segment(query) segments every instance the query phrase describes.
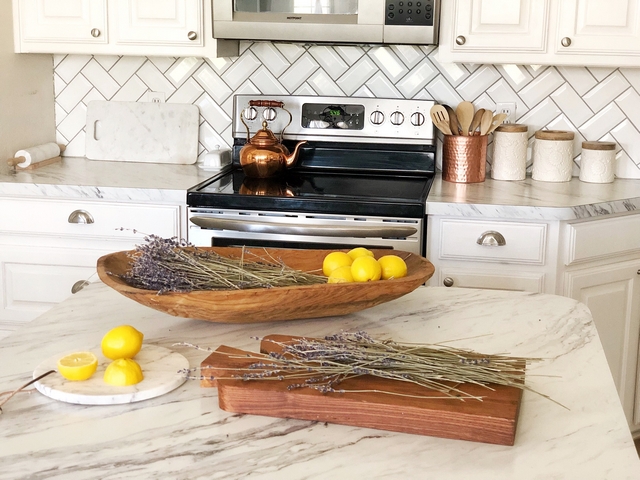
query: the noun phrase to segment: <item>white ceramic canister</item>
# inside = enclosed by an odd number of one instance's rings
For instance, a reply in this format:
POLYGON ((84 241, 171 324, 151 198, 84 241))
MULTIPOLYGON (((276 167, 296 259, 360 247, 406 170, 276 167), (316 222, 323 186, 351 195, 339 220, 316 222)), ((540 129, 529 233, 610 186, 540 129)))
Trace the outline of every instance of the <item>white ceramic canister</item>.
POLYGON ((524 180, 526 176, 527 148, 528 142, 528 127, 525 125, 513 124, 503 124, 496 129, 494 133, 493 149, 493 160, 491 172, 491 178, 498 180, 524 180))
POLYGON ((579 179, 584 182, 595 183, 610 183, 614 181, 615 163, 615 154, 616 144, 612 142, 592 142, 586 141, 582 143, 582 152, 579 179))
POLYGON ((540 130, 535 133, 535 141, 533 151, 533 159, 532 178, 536 180, 550 182, 567 182, 571 180, 573 168, 573 145, 574 133, 569 131, 547 130, 540 130))

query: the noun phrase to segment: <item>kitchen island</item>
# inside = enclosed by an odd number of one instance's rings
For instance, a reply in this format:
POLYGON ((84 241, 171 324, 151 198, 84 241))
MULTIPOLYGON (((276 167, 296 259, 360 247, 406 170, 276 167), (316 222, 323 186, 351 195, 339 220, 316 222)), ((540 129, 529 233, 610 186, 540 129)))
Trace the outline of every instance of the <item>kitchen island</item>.
POLYGON ((483 352, 542 358, 528 368, 527 385, 568 408, 561 406, 528 390, 524 392, 514 447, 509 447, 313 422, 228 413, 218 408, 216 388, 202 388, 193 379, 163 396, 131 404, 104 406, 83 406, 55 401, 37 392, 16 394, 4 407, 0 420, 3 434, 0 443, 0 479, 31 478, 180 478, 341 479, 345 478, 534 479, 640 479, 640 465, 595 326, 586 307, 570 298, 528 293, 423 287, 397 300, 344 317, 246 325, 219 324, 174 317, 146 308, 98 283, 90 285, 1 341, 0 391, 12 390, 29 379, 34 368, 47 358, 66 351, 89 349, 97 351, 103 333, 119 324, 128 323, 145 333, 145 343, 170 348, 186 356, 192 368, 200 364, 207 352, 173 344, 185 341, 214 349, 221 344, 255 351, 259 343, 250 337, 277 333, 317 336, 343 331, 365 330, 372 335, 406 342, 439 343, 483 352))

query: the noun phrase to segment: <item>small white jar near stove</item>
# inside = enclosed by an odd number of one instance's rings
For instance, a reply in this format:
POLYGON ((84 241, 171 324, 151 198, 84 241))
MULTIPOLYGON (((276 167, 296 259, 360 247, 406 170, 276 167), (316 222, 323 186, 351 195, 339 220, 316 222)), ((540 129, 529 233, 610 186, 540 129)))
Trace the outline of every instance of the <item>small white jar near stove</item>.
POLYGON ((533 159, 532 178, 535 180, 549 182, 567 182, 571 180, 573 168, 573 147, 574 133, 569 131, 549 130, 540 130, 535 133, 535 141, 533 151, 533 159))
POLYGON ((496 129, 494 133, 493 150, 493 159, 491 173, 492 178, 498 180, 506 180, 511 181, 524 180, 526 176, 527 148, 528 142, 528 128, 526 125, 514 124, 503 124, 496 129))
POLYGON ((579 179, 584 182, 593 183, 610 183, 614 181, 615 163, 615 154, 616 144, 612 142, 594 142, 586 141, 582 143, 582 152, 579 179))

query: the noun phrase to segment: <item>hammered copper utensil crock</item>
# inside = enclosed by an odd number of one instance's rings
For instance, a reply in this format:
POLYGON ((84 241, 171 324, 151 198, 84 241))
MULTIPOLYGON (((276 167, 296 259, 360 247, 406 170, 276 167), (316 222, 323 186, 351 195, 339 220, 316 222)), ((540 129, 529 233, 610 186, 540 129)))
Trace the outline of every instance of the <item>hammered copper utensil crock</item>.
POLYGON ((446 181, 458 183, 478 183, 485 181, 486 167, 486 158, 488 139, 488 135, 476 136, 467 136, 445 135, 443 142, 442 178, 446 181))

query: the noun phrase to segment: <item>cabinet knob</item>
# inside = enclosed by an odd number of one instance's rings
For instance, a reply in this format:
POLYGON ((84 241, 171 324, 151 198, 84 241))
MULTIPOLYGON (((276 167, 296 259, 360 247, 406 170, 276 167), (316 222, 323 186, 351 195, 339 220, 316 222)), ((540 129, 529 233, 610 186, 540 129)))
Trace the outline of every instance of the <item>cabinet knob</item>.
POLYGON ((82 210, 75 210, 69 215, 68 219, 68 223, 79 224, 93 224, 94 220, 90 213, 86 211, 82 210))
POLYGON ((84 288, 85 286, 89 285, 89 282, 85 280, 80 280, 75 283, 74 284, 71 289, 71 293, 74 294, 78 292, 84 288))
POLYGON ((455 41, 457 45, 464 45, 466 42, 466 38, 463 36, 461 35, 456 37, 455 41))
POLYGON ((95 28, 93 28, 90 33, 95 38, 99 37, 101 35, 101 31, 99 29, 95 28))
POLYGON ((638 269, 637 274, 640 275, 640 270, 639 271, 638 269))
POLYGON ((506 241, 503 235, 496 231, 486 231, 479 236, 477 240, 477 244, 484 246, 506 246, 506 241))
POLYGON ((452 287, 454 284, 454 280, 450 277, 445 277, 443 281, 443 285, 446 287, 452 287))
POLYGON ((563 37, 561 41, 561 45, 564 47, 568 47, 570 46, 572 42, 570 38, 568 37, 563 37))
POLYGON ((194 31, 189 31, 187 37, 188 35, 188 39, 192 41, 196 40, 198 36, 196 32, 194 31))

